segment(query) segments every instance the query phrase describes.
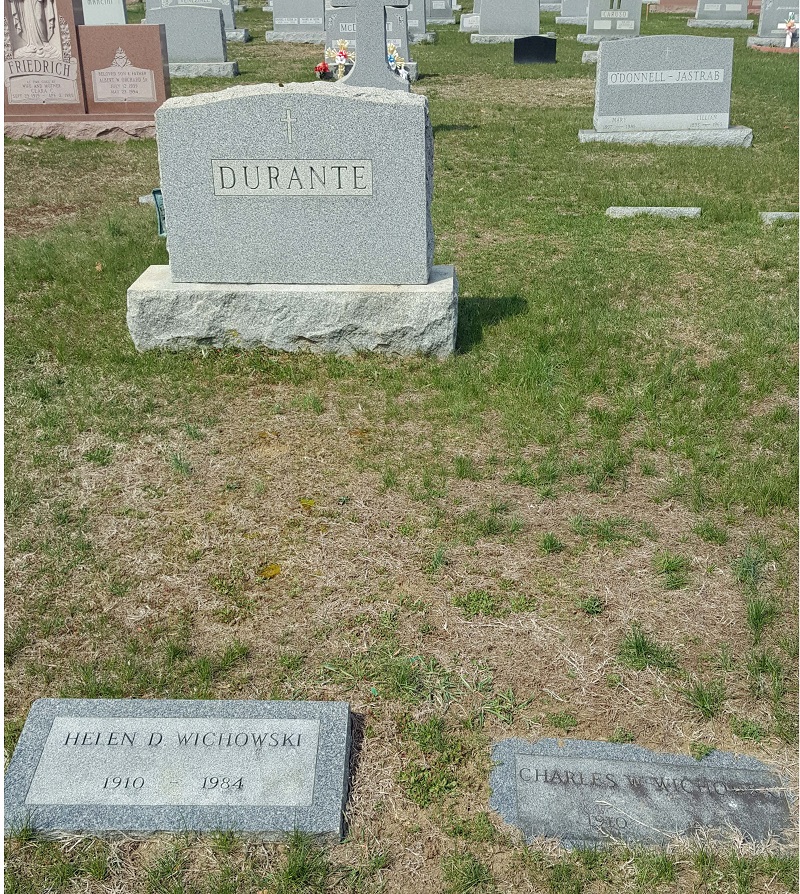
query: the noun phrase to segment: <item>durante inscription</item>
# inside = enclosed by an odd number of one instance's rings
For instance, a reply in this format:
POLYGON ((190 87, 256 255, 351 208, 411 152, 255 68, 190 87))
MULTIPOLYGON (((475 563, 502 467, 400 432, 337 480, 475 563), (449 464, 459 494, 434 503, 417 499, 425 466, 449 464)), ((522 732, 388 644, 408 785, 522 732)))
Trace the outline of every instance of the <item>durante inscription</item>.
POLYGON ((221 160, 213 159, 212 164, 214 195, 241 197, 245 196, 308 197, 333 196, 373 196, 373 170, 371 160, 294 160, 290 159, 266 160, 221 160))

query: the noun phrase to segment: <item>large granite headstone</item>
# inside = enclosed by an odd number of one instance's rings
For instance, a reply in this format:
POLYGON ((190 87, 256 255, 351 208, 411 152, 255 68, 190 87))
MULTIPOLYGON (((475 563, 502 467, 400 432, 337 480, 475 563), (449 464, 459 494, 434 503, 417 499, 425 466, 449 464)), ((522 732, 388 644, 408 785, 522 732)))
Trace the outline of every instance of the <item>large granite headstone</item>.
POLYGON ((561 9, 561 14, 556 17, 556 24, 587 25, 587 18, 588 0, 562 0, 561 9))
POLYGON ((227 41, 246 42, 250 40, 249 30, 237 28, 235 17, 236 8, 233 0, 146 0, 146 21, 150 21, 150 14, 153 10, 165 7, 195 7, 213 10, 218 8, 222 13, 227 41))
POLYGON ((138 119, 153 118, 155 111, 170 95, 169 71, 167 62, 165 30, 162 25, 82 26, 78 28, 86 90, 87 108, 89 115, 138 119))
POLYGON ((436 31, 427 31, 427 21, 425 0, 409 0, 407 8, 407 19, 409 39, 412 44, 422 42, 431 43, 436 41, 437 37, 436 31))
POLYGON ((491 43, 512 42, 517 38, 538 35, 540 26, 539 7, 539 0, 483 0, 480 13, 479 32, 470 36, 471 43, 491 43))
MULTIPOLYGON (((747 42, 748 46, 766 46, 787 47, 787 23, 791 20, 797 23, 800 11, 800 7, 789 0, 762 0, 758 26, 757 36, 749 38, 747 42)), ((796 26, 789 41, 788 46, 797 46, 800 29, 796 26)))
POLYGON ((587 15, 587 30, 585 34, 579 34, 577 38, 578 42, 596 44, 603 40, 638 37, 640 29, 642 0, 588 0, 587 15))
POLYGON ((40 699, 33 704, 5 777, 5 829, 27 826, 40 833, 139 833, 232 830, 272 838, 295 829, 340 840, 349 777, 350 713, 347 703, 304 702, 40 699))
MULTIPOLYGON (((454 350, 457 313, 457 281, 452 267, 433 267, 434 237, 431 216, 433 181, 433 140, 426 97, 402 91, 348 86, 341 82, 251 86, 169 100, 157 113, 158 147, 170 266, 151 266, 128 291, 128 326, 139 350, 163 347, 174 349, 230 345, 353 353, 360 350, 446 356, 454 350), (327 231, 331 220, 343 223, 335 240, 327 231)), ((355 74, 368 53, 384 63, 383 4, 376 0, 371 13, 380 13, 378 36, 368 41, 361 29, 355 74)))
MULTIPOLYGON (((347 52, 358 57, 357 29, 357 15, 354 7, 326 9, 326 34, 325 38, 326 58, 330 65, 331 59, 336 52, 341 41, 347 41, 347 52)), ((390 46, 394 46, 396 56, 401 56, 405 63, 404 67, 410 81, 416 81, 418 74, 417 66, 410 54, 410 40, 407 27, 407 10, 401 7, 386 6, 385 19, 387 54, 390 46)), ((362 86, 385 86, 381 75, 381 83, 362 84, 362 86)), ((347 64, 346 71, 350 70, 353 65, 347 64)), ((338 68, 334 63, 333 68, 338 68)))
POLYGON ((594 129, 579 131, 580 142, 658 143, 663 145, 750 146, 753 132, 747 127, 729 127, 729 119, 733 54, 733 39, 669 35, 604 41, 599 45, 594 118, 594 129))
POLYGON ((321 44, 325 41, 325 0, 273 0, 273 30, 265 33, 266 42, 289 42, 321 44))
POLYGON ((754 22, 747 18, 748 8, 748 0, 697 0, 696 16, 687 21, 688 27, 707 28, 752 28, 754 22))
POLYGON ((83 18, 83 25, 123 25, 127 23, 127 12, 125 0, 82 0, 83 18))
POLYGON ((572 740, 544 739, 534 743, 511 738, 496 745, 492 753, 495 766, 490 778, 492 808, 508 823, 519 828, 529 842, 538 837, 559 839, 566 847, 594 848, 618 842, 664 846, 680 838, 694 839, 699 833, 727 843, 738 838, 760 843, 769 842, 791 848, 791 817, 788 788, 778 776, 754 758, 716 751, 699 762, 688 756, 655 753, 637 746, 572 740))
POLYGON ((182 5, 153 8, 147 13, 147 23, 164 25, 166 32, 167 51, 170 74, 174 77, 234 77, 238 72, 238 62, 227 60, 227 42, 222 10, 218 8, 195 7, 182 5))

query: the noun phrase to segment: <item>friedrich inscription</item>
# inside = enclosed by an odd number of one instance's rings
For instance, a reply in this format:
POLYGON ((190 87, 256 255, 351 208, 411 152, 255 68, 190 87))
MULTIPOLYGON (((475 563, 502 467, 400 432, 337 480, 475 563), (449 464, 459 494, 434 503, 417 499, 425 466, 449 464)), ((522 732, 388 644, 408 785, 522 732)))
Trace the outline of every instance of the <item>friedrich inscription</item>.
POLYGON ((372 162, 368 160, 345 160, 341 161, 321 160, 216 160, 212 161, 214 195, 239 197, 246 196, 307 197, 332 196, 373 196, 373 179, 372 162))
POLYGON ((277 805, 299 807, 312 804, 319 729, 319 720, 300 720, 211 718, 55 717, 25 801, 29 805, 57 804, 144 805, 172 804, 229 806, 277 805))

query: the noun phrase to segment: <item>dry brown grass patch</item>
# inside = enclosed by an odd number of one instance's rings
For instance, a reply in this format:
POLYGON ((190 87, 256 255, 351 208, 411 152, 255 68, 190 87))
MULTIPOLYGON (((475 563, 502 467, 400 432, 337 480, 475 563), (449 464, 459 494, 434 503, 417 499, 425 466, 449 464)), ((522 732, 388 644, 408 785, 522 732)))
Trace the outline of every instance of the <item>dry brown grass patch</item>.
POLYGON ((486 106, 495 105, 507 105, 522 108, 573 108, 577 106, 591 106, 594 101, 594 80, 586 78, 568 78, 552 80, 537 79, 515 80, 494 78, 483 75, 449 75, 421 80, 414 85, 414 91, 439 99, 457 100, 486 106))

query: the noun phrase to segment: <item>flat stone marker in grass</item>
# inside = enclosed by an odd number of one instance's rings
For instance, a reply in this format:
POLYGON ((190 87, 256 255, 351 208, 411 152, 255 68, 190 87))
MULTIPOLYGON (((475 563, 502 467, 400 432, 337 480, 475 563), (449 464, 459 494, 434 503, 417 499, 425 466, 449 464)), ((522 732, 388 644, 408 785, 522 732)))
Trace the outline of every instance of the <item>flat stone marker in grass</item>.
POLYGON ((265 32, 265 41, 270 42, 289 42, 323 44, 325 39, 325 0, 273 0, 273 30, 265 32))
POLYGON ((671 219, 688 218, 695 219, 701 217, 701 208, 697 207, 640 206, 612 206, 606 209, 606 216, 617 219, 641 216, 653 216, 671 219))
POLYGON ((786 221, 797 221, 800 217, 800 213, 794 211, 790 212, 786 211, 770 211, 766 212, 759 212, 759 216, 762 222, 767 226, 771 226, 776 223, 786 221))
POLYGON ((517 38, 539 35, 540 28, 539 0, 483 0, 480 14, 479 33, 471 35, 471 43, 498 43, 513 42, 517 38))
POLYGON ((587 10, 587 33, 577 35, 577 42, 595 44, 608 40, 639 37, 642 5, 641 0, 589 0, 587 10))
POLYGON ((231 830, 271 839, 296 829, 340 840, 348 786, 350 741, 350 715, 347 703, 306 702, 40 699, 33 704, 5 777, 5 833, 27 826, 44 835, 65 832, 93 834, 231 830))
POLYGON ((698 0, 695 16, 687 21, 688 27, 705 28, 741 28, 748 29, 753 27, 753 21, 747 18, 748 8, 748 0, 698 0))
POLYGON ((619 842, 663 846, 679 838, 694 838, 699 833, 721 841, 747 840, 759 843, 771 841, 791 848, 791 816, 788 791, 779 777, 754 758, 716 751, 699 762, 688 756, 658 753, 636 746, 574 740, 545 739, 534 742, 508 738, 493 749, 495 767, 491 775, 491 806, 510 824, 517 827, 529 842, 538 837, 559 839, 566 847, 592 848, 619 842))
POLYGON ((785 0, 762 0, 758 26, 757 36, 748 38, 747 43, 748 47, 763 46, 787 47, 787 35, 790 35, 788 46, 796 46, 798 42, 798 34, 800 30, 796 24, 794 30, 786 29, 789 21, 797 22, 800 9, 797 4, 793 5, 785 0))
POLYGON ((734 39, 672 35, 664 35, 625 40, 602 41, 599 46, 596 79, 594 129, 579 131, 579 142, 601 142, 687 146, 748 147, 752 144, 752 129, 740 126, 729 127, 729 119, 734 39))

